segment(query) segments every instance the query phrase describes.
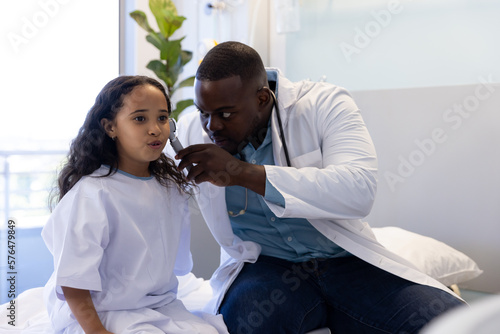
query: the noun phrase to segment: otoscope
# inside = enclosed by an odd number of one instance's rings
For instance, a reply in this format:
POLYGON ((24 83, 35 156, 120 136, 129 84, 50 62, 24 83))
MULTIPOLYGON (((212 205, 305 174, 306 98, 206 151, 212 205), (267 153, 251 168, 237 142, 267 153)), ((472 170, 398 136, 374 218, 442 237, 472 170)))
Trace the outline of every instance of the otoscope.
MULTIPOLYGON (((177 126, 175 121, 173 118, 169 118, 170 132, 169 138, 170 142, 170 143, 176 154, 181 150, 183 149, 183 147, 176 135, 177 126)), ((192 166, 191 164, 186 167, 186 168, 188 172, 189 172, 192 166)))

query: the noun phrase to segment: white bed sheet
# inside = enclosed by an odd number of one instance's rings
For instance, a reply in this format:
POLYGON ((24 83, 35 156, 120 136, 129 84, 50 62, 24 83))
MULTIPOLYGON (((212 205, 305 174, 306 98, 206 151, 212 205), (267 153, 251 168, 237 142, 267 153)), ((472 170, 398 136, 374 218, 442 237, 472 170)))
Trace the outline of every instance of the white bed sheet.
MULTIPOLYGON (((15 312, 10 319, 10 302, 1 305, 0 314, 0 333, 19 334, 53 334, 49 318, 43 300, 43 287, 38 287, 23 292, 14 300, 15 304, 15 312), (13 320, 15 327, 8 323, 13 320)), ((182 300, 187 309, 199 316, 204 306, 212 296, 212 290, 208 281, 201 278, 197 278, 193 273, 179 277, 179 285, 178 298, 182 300)))
POLYGON ((421 334, 441 334, 445 333, 462 334, 491 334, 500 332, 500 295, 494 295, 476 301, 470 304, 470 307, 463 306, 453 310, 436 319, 423 329, 421 334))

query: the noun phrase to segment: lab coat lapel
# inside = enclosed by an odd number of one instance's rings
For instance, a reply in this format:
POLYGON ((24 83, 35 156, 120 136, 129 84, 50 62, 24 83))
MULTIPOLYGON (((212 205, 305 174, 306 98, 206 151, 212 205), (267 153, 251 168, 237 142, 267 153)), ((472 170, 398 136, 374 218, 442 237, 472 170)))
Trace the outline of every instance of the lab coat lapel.
MULTIPOLYGON (((225 187, 221 187, 215 186, 207 182, 205 182, 199 185, 198 203, 205 220, 215 239, 222 247, 226 248, 233 245, 234 236, 227 212, 227 209, 225 197, 225 187)), ((204 130, 202 134, 202 139, 204 143, 212 143, 212 142, 204 130)))
POLYGON ((219 244, 224 247, 230 247, 233 243, 234 237, 226 209, 225 192, 225 188, 215 186, 207 182, 201 184, 199 183, 198 204, 210 230, 219 244))

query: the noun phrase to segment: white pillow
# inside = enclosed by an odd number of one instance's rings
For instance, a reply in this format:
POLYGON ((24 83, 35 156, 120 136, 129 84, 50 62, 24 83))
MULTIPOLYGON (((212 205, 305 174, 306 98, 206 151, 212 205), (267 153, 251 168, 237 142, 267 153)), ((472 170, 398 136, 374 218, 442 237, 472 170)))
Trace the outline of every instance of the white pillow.
POLYGON ((447 286, 464 282, 479 276, 482 272, 474 261, 463 253, 438 240, 415 233, 396 227, 372 228, 377 239, 383 246, 414 264, 418 269, 447 286))

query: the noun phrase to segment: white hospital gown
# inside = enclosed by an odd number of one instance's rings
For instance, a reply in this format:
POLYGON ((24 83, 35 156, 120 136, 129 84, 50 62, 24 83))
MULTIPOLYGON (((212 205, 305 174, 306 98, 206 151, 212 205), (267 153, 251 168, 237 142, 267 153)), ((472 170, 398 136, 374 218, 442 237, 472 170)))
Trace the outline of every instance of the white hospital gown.
POLYGON ((191 270, 192 262, 189 250, 189 222, 187 202, 174 185, 170 189, 160 185, 155 178, 140 178, 121 172, 105 177, 93 177, 107 174, 108 168, 102 167, 89 176, 83 177, 59 202, 43 230, 42 236, 54 259, 54 272, 45 287, 44 296, 52 323, 56 333, 83 333, 65 301, 61 286, 90 290, 95 307, 106 329, 115 333, 218 333, 215 329, 199 318, 191 314, 176 297, 178 283, 176 276, 186 274, 191 270))

